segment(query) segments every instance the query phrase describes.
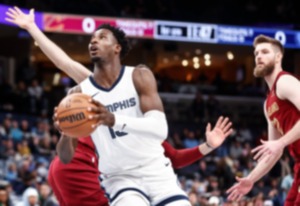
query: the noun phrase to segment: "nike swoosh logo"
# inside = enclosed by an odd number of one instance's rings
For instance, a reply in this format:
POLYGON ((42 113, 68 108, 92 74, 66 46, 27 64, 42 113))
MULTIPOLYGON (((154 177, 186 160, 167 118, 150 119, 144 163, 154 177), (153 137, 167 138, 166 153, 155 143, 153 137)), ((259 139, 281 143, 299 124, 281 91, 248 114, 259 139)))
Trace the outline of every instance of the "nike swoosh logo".
POLYGON ((116 136, 120 137, 128 135, 128 133, 124 132, 117 131, 115 132, 116 136))
POLYGON ((91 96, 92 98, 96 96, 96 95, 100 93, 98 92, 97 92, 91 96))

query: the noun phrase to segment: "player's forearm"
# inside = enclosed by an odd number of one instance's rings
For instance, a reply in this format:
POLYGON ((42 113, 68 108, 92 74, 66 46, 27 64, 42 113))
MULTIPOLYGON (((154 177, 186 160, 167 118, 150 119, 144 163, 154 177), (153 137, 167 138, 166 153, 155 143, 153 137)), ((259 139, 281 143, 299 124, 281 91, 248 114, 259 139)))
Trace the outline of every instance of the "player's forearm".
POLYGON ((164 147, 165 151, 165 156, 170 158, 171 161, 174 168, 179 168, 187 166, 193 163, 203 157, 198 147, 196 147, 185 149, 176 149, 169 144, 169 143, 165 141, 162 145, 164 147))
POLYGON ((78 63, 74 61, 59 47, 54 43, 38 28, 36 24, 31 24, 26 28, 33 38, 38 44, 40 48, 47 57, 54 63, 56 67, 60 69, 70 76, 76 83, 80 83, 82 81, 91 74, 91 72, 78 63))
POLYGON ((187 166, 195 162, 200 159, 204 156, 200 151, 198 147, 194 147, 194 148, 185 149, 177 150, 177 155, 174 161, 172 161, 173 167, 175 168, 179 168, 187 166))
POLYGON ((296 141, 300 139, 300 119, 293 127, 292 129, 279 139, 279 141, 281 141, 284 146, 287 146, 296 141))
POLYGON ((72 159, 74 155, 75 151, 74 141, 78 141, 76 139, 62 135, 56 147, 57 153, 61 162, 65 164, 69 163, 72 159))
POLYGON ((115 120, 113 128, 115 131, 119 131, 136 134, 141 136, 152 137, 159 140, 163 141, 167 138, 168 132, 168 127, 166 117, 164 113, 159 111, 153 110, 144 114, 144 117, 138 118, 114 114, 115 120))
POLYGON ((210 147, 206 142, 201 144, 198 146, 199 151, 205 156, 206 155, 214 150, 214 148, 210 147))
POLYGON ((247 178, 248 178, 253 181, 254 184, 256 182, 269 172, 280 158, 282 155, 282 153, 277 154, 274 158, 269 159, 266 163, 265 159, 268 157, 266 156, 261 160, 258 163, 254 170, 249 174, 247 178))

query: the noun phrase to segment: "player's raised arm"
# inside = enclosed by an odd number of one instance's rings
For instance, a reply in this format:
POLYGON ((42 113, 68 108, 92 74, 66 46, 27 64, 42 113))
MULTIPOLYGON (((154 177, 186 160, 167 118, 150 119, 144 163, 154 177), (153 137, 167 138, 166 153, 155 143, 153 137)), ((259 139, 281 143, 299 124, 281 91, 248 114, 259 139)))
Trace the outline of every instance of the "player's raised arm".
POLYGON ((165 151, 165 155, 170 158, 171 161, 174 168, 179 168, 187 166, 193 163, 209 153, 221 145, 224 141, 232 132, 231 126, 232 124, 227 117, 225 118, 221 116, 218 120, 212 131, 210 123, 207 125, 206 132, 206 142, 203 143, 198 146, 192 148, 184 149, 177 149, 173 148, 170 144, 165 141, 162 145, 164 147, 165 151))
POLYGON ((35 10, 31 9, 29 14, 25 14, 17 7, 10 8, 6 13, 6 21, 13 23, 26 30, 27 30, 37 43, 46 56, 56 65, 56 67, 60 69, 68 75, 75 81, 79 83, 91 74, 89 70, 81 64, 73 60, 59 47, 50 40, 46 36, 37 26, 34 19, 34 11, 35 10))

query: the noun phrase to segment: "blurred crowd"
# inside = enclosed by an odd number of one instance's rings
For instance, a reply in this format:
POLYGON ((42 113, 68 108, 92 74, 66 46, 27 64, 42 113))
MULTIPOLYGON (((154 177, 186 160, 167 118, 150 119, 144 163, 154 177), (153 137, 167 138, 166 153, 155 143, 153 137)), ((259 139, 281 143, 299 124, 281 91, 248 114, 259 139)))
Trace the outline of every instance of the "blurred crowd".
POLYGON ((58 136, 56 132, 52 130, 52 127, 47 119, 36 119, 32 117, 13 115, 7 113, 2 115, 2 121, 0 127, 0 169, 0 179, 1 177, 0 188, 1 192, 0 205, 25 205, 36 205, 25 203, 28 201, 39 203, 39 205, 48 206, 54 206, 55 200, 52 195, 51 190, 47 182, 48 169, 51 161, 55 154, 55 147, 58 140, 58 136), (5 204, 6 201, 11 203, 9 204, 5 204))

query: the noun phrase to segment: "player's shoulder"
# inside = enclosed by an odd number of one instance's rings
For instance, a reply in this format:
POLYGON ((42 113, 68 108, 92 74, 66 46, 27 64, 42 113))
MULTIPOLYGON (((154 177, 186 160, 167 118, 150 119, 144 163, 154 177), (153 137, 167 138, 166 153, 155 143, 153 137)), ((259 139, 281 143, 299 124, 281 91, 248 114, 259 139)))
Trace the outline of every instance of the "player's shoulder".
POLYGON ((136 88, 139 92, 142 88, 148 87, 146 88, 153 86, 151 85, 156 85, 155 80, 154 74, 153 73, 149 67, 143 64, 138 64, 140 65, 135 66, 135 68, 132 75, 133 81, 136 88))
POLYGON ((276 92, 277 96, 281 99, 288 99, 288 95, 292 95, 298 92, 300 88, 300 81, 294 75, 290 74, 286 73, 288 74, 282 75, 280 77, 276 83, 276 92))
POLYGON ((136 66, 135 65, 133 73, 133 77, 140 77, 138 78, 148 76, 153 76, 153 74, 151 70, 147 65, 143 64, 140 64, 136 66))
POLYGON ((153 72, 151 70, 147 65, 143 64, 139 64, 140 65, 136 65, 134 68, 135 71, 140 72, 153 72))
POLYGON ((289 88, 295 85, 295 84, 299 84, 299 79, 297 79, 294 75, 287 73, 285 74, 280 76, 277 81, 276 84, 276 88, 287 88, 287 87, 289 88))

